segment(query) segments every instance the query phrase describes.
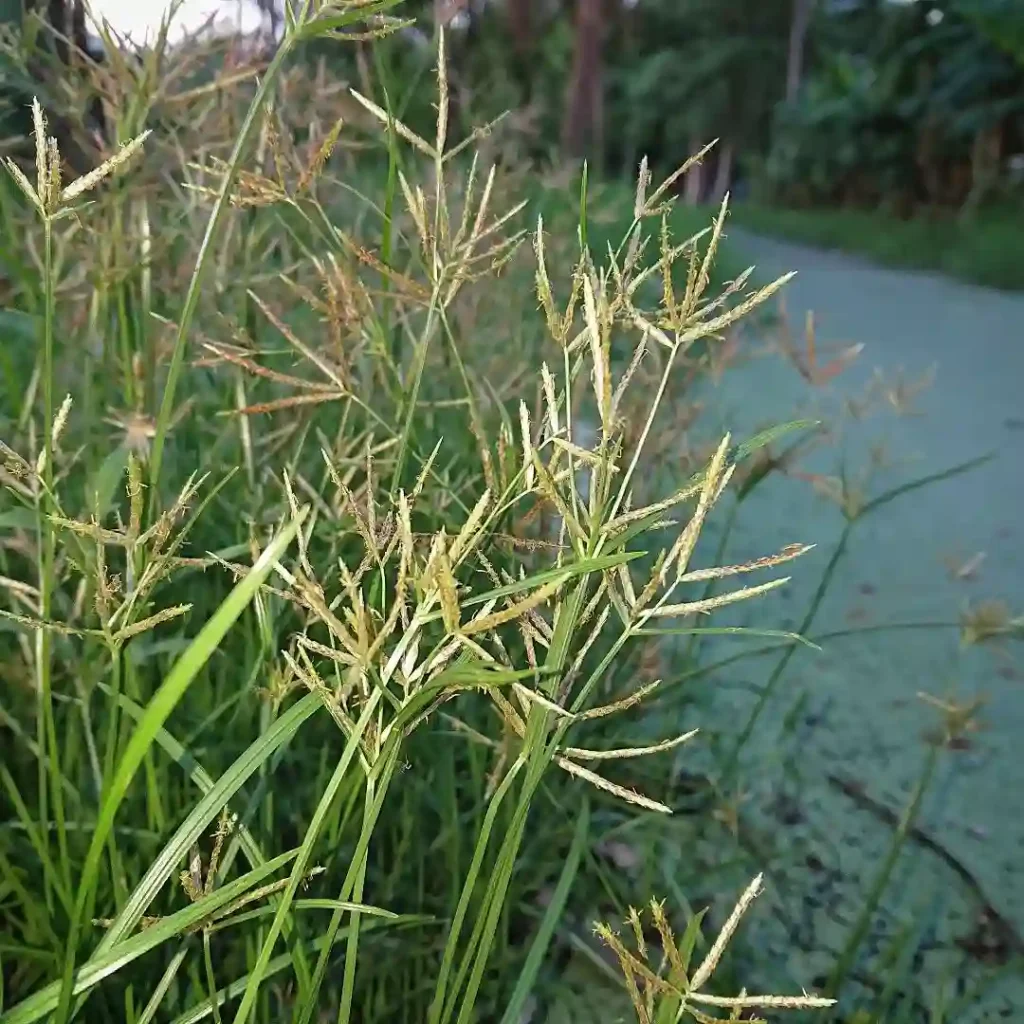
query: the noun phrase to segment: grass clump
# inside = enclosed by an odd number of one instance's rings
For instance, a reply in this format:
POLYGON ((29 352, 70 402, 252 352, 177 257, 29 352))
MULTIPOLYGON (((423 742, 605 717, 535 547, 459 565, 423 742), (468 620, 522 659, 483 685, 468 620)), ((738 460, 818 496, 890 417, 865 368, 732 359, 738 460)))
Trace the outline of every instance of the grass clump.
MULTIPOLYGON (((775 590, 785 577, 700 595, 710 581, 772 570, 804 553, 802 544, 737 566, 694 568, 697 540, 740 463, 768 440, 721 441, 697 473, 657 496, 643 482, 648 446, 673 377, 694 350, 778 291, 783 279, 752 291, 741 273, 716 295, 710 284, 726 210, 700 238, 674 238, 667 193, 642 167, 629 222, 616 244, 592 246, 585 188, 574 241, 553 241, 542 226, 518 228, 522 204, 499 210, 500 178, 448 137, 448 87, 441 36, 436 137, 423 139, 367 98, 356 98, 378 123, 389 167, 380 197, 344 188, 329 166, 348 159, 335 111, 318 109, 301 144, 281 98, 309 85, 307 68, 289 63, 305 40, 368 37, 393 30, 383 2, 303 4, 291 13, 282 45, 253 88, 237 73, 218 90, 191 90, 169 123, 161 73, 173 57, 158 46, 139 68, 121 67, 118 137, 131 140, 96 170, 62 185, 60 153, 35 105, 36 181, 11 161, 3 214, 9 237, 28 240, 10 313, 40 341, 5 410, 1 553, 5 754, 1 780, 14 816, 0 836, 3 1024, 51 1020, 404 1020, 437 1023, 522 1019, 588 844, 591 808, 621 816, 672 811, 658 791, 642 791, 631 765, 666 758, 696 734, 643 716, 659 680, 637 678, 630 659, 660 633, 691 633, 687 620, 775 590), (556 850, 570 852, 547 910, 531 915, 556 850), (541 318, 521 329, 523 269, 530 262, 541 318), (160 110, 167 136, 144 137, 146 114, 160 110), (526 855, 535 829, 550 847, 547 860, 526 855), (639 741, 639 726, 658 725, 658 738, 639 741)), ((707 985, 757 881, 691 978, 685 968, 697 931, 657 910, 668 978, 612 941, 640 1020, 708 1019, 714 1009, 819 1007, 825 1000, 712 992, 707 985)))
POLYGON ((787 209, 743 203, 732 209, 736 222, 755 231, 821 247, 834 248, 862 255, 887 266, 937 271, 967 282, 1010 291, 1024 290, 1024 272, 1016 255, 1024 241, 1024 232, 1016 212, 985 208, 969 217, 948 215, 901 220, 881 211, 787 209))

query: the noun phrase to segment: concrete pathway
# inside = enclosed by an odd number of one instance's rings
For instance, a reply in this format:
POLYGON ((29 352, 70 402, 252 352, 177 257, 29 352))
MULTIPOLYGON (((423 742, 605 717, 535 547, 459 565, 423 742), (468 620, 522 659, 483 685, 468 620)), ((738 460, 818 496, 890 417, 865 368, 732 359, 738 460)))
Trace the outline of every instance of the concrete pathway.
MULTIPOLYGON (((898 499, 858 526, 813 630, 817 632, 898 622, 955 621, 967 603, 1002 600, 1016 616, 1024 612, 1024 299, 933 276, 878 268, 847 256, 756 237, 734 229, 730 241, 762 278, 798 270, 785 294, 798 341, 806 310, 815 311, 820 348, 865 345, 856 364, 813 401, 799 375, 776 356, 759 356, 729 371, 722 385, 706 392, 705 428, 730 429, 735 436, 861 395, 876 367, 890 382, 918 380, 934 365, 933 386, 911 400, 915 413, 898 417, 891 409, 845 427, 839 448, 815 454, 801 469, 833 474, 841 451, 854 473, 867 464, 878 441, 896 463, 869 485, 868 495, 991 451, 996 457, 982 468, 898 499), (978 561, 971 579, 957 579, 948 564, 978 561)), ((747 751, 748 813, 776 853, 768 867, 775 902, 791 916, 789 937, 766 926, 764 940, 804 984, 827 969, 829 958, 812 950, 843 945, 891 839, 893 829, 836 787, 843 779, 897 812, 904 807, 931 749, 925 735, 938 719, 917 692, 985 699, 980 728, 961 749, 941 755, 919 824, 975 881, 987 902, 1024 935, 1024 651, 1019 641, 997 649, 960 650, 956 630, 865 633, 828 642, 823 653, 801 652, 794 658, 747 751), (793 935, 801 935, 809 952, 793 951, 793 935)), ((856 972, 884 977, 879 958, 919 943, 922 951, 905 969, 934 999, 946 977, 951 1000, 962 986, 984 984, 991 994, 959 1021, 1024 1020, 1024 986, 1010 978, 990 987, 1000 937, 956 867, 918 842, 908 844, 856 972)), ((843 526, 836 506, 797 481, 776 479, 744 507, 727 560, 767 553, 796 540, 819 545, 793 566, 793 581, 783 594, 744 606, 739 620, 766 627, 798 625, 843 526)), ((723 734, 734 732, 753 702, 749 686, 763 683, 774 661, 761 659, 727 669, 716 678, 715 708, 723 734)), ((720 644, 707 657, 726 653, 720 644)))

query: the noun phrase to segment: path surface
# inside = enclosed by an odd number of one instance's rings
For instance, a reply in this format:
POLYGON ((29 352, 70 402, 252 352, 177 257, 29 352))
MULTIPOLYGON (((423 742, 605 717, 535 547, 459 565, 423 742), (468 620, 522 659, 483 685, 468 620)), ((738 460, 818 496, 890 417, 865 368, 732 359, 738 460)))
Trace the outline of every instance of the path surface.
MULTIPOLYGON (((859 526, 811 633, 871 624, 913 621, 954 621, 965 604, 1000 599, 1019 615, 1024 605, 1024 296, 998 293, 931 275, 878 268, 848 257, 731 231, 732 244, 764 276, 799 271, 786 293, 791 322, 801 326, 807 309, 814 309, 821 347, 864 343, 858 363, 833 384, 831 403, 860 394, 874 369, 916 380, 934 364, 935 384, 913 401, 919 415, 882 414, 851 426, 842 446, 854 470, 868 462, 871 445, 883 438, 891 455, 903 461, 871 484, 870 494, 984 453, 996 451, 994 460, 980 469, 897 500, 859 526), (984 551, 974 580, 955 580, 944 559, 966 560, 984 551)), ((772 766, 749 780, 748 808, 781 853, 771 874, 778 906, 785 903, 809 947, 843 943, 892 836, 891 828, 838 791, 826 776, 841 776, 897 811, 904 806, 930 750, 923 736, 936 716, 915 694, 954 692, 963 702, 984 694, 983 727, 964 750, 942 755, 923 813, 921 826, 970 872, 992 905, 1024 934, 1024 661, 1020 642, 1003 649, 960 651, 955 630, 869 634, 828 642, 823 653, 799 652, 759 725, 749 754, 772 766)), ((920 929, 931 950, 909 968, 909 977, 961 975, 976 983, 986 975, 962 946, 992 938, 978 926, 978 903, 950 867, 918 844, 909 845, 867 949, 884 956, 899 928, 920 929)), ((797 540, 820 545, 795 564, 788 592, 744 609, 749 621, 765 626, 798 624, 843 525, 835 506, 791 481, 777 480, 748 503, 728 559, 755 556, 797 540)), ((705 397, 714 412, 708 423, 741 436, 806 408, 808 391, 794 371, 772 355, 730 370, 724 385, 705 397)), ((732 697, 717 702, 734 730, 753 702, 745 684, 761 684, 774 662, 763 660, 724 671, 716 684, 732 697)), ((1011 979, 963 1021, 1024 1020, 1024 990, 1011 979)), ((797 978, 808 984, 829 959, 782 951, 793 942, 765 934, 797 978)), ((838 454, 832 451, 803 468, 834 473, 838 454)), ((878 961, 862 956, 856 968, 866 974, 878 970, 878 961)))

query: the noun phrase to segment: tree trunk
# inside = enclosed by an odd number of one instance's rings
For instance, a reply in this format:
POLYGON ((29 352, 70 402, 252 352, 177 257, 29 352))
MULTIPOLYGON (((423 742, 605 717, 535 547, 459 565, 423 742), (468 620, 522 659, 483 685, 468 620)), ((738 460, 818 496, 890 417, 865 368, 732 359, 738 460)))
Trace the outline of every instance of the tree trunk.
POLYGON ((53 40, 57 56, 61 63, 67 65, 69 57, 67 39, 71 36, 69 14, 71 13, 68 4, 61 0, 49 0, 47 19, 48 23, 55 33, 53 40))
POLYGON ((571 158, 581 158, 591 154, 595 143, 600 134, 601 97, 603 86, 602 62, 603 22, 602 0, 576 0, 575 37, 573 59, 562 130, 563 151, 571 158))
POLYGON ((734 160, 734 146, 730 141, 720 142, 716 148, 718 157, 715 178, 712 193, 712 199, 715 204, 720 204, 730 189, 732 177, 732 171, 734 160))
MULTIPOLYGON (((703 161, 694 164, 686 174, 684 188, 684 203, 688 206, 695 206, 700 203, 703 192, 703 161)), ((699 136, 693 135, 689 141, 689 151, 691 155, 697 153, 701 148, 701 141, 699 136)))
POLYGON ((815 0, 793 0, 793 9, 791 21, 787 61, 786 102, 792 102, 797 98, 802 82, 805 44, 815 0))
MULTIPOLYGON (((81 0, 26 0, 22 10, 35 12, 47 27, 36 41, 37 50, 26 54, 28 75, 41 84, 53 84, 53 76, 58 73, 52 63, 55 56, 65 68, 80 67, 83 59, 88 59, 84 5, 81 0)), ((46 111, 52 134, 57 140, 61 155, 69 170, 76 176, 94 168, 95 162, 88 135, 81 131, 81 118, 67 116, 67 110, 51 108, 46 111)), ((102 124, 102 106, 94 96, 88 112, 93 115, 99 109, 99 119, 102 124)))
POLYGON ((512 41, 514 53, 514 70, 520 92, 520 101, 524 107, 530 104, 532 93, 533 77, 531 63, 534 50, 534 0, 507 0, 506 6, 509 37, 512 41))
POLYGON ((929 207, 941 205, 943 199, 943 183, 942 166, 938 156, 941 133, 940 123, 933 115, 925 119, 920 128, 915 148, 915 162, 918 172, 923 201, 929 207))
POLYGON ((971 164, 971 186, 961 211, 963 217, 970 218, 984 202, 997 182, 1002 152, 1003 133, 1001 122, 983 128, 976 133, 972 147, 971 164))
POLYGON ((522 59, 528 58, 533 48, 533 0, 507 0, 507 14, 509 31, 516 54, 522 59))

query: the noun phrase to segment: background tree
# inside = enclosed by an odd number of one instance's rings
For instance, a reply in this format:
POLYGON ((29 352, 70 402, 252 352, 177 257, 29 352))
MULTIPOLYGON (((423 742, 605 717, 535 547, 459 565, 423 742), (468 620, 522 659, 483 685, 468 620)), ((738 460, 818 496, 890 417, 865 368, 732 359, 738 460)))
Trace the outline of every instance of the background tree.
POLYGON ((678 166, 692 152, 716 138, 720 139, 705 171, 697 170, 689 179, 687 197, 693 201, 720 196, 735 178, 737 163, 749 165, 768 143, 768 129, 773 109, 784 96, 786 59, 790 26, 790 4, 784 0, 651 0, 632 11, 633 48, 615 61, 609 96, 613 124, 625 126, 626 136, 607 140, 613 159, 625 149, 632 156, 644 154, 662 167, 678 166))
POLYGON ((602 56, 605 27, 604 0, 576 0, 574 44, 562 133, 563 150, 569 157, 584 157, 591 153, 595 146, 600 152, 603 124, 603 65, 602 56))
POLYGON ((95 56, 89 52, 85 6, 82 0, 1 0, 0 5, 0 24, 7 28, 5 44, 0 50, 0 120, 5 129, 4 134, 25 138, 30 131, 28 109, 33 95, 38 97, 50 114, 51 128, 66 161, 74 168, 84 169, 92 165, 91 130, 102 127, 97 123, 98 103, 80 87, 95 56), (71 80, 76 83, 71 89, 62 83, 71 80), (80 131, 87 124, 90 130, 80 131))
POLYGON ((786 88, 786 100, 791 102, 797 98, 802 80, 806 40, 816 0, 793 0, 793 10, 790 29, 787 59, 786 88))
MULTIPOLYGON (((987 203, 1020 196, 1010 171, 1010 157, 1024 150, 1024 5, 1017 0, 919 0, 910 4, 863 0, 824 4, 800 0, 406 0, 401 10, 418 24, 394 38, 362 48, 317 50, 337 78, 387 98, 415 129, 429 133, 434 114, 425 85, 432 65, 430 38, 436 24, 447 25, 453 100, 451 132, 464 134, 510 109, 499 141, 505 151, 533 164, 588 158, 594 171, 632 176, 642 154, 664 172, 713 139, 720 140, 710 157, 682 183, 688 202, 712 201, 743 180, 770 202, 870 206, 882 203, 895 213, 960 209, 967 216, 987 203)), ((55 66, 73 70, 85 47, 84 7, 80 0, 0 0, 0 17, 24 24, 22 56, 2 55, 10 134, 23 134, 26 98, 38 91, 62 132, 84 113, 65 109, 67 90, 48 91, 55 66)), ((265 16, 269 36, 276 36, 282 16, 281 0, 255 0, 265 16)))
POLYGON ((1024 146, 1024 74, 1012 55, 1016 12, 1001 20, 997 3, 980 20, 982 7, 972 4, 923 0, 913 5, 864 8, 818 20, 819 53, 802 95, 778 109, 763 178, 768 195, 786 202, 867 205, 884 203, 896 212, 908 214, 919 208, 957 207, 969 213, 1010 185, 1003 174, 1006 155, 1024 146))

